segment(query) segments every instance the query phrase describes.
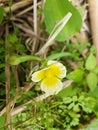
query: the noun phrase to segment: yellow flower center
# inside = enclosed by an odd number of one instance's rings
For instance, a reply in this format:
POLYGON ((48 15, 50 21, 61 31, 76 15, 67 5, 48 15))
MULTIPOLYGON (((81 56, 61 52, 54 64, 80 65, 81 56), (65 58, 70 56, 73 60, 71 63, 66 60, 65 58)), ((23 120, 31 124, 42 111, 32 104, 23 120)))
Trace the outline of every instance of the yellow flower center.
POLYGON ((45 77, 49 78, 54 76, 58 77, 59 76, 61 72, 59 66, 52 64, 54 65, 50 65, 46 71, 45 69, 45 77))
POLYGON ((51 65, 45 70, 40 71, 38 74, 38 78, 40 79, 49 78, 49 79, 55 76, 55 77, 59 77, 59 76, 61 72, 59 66, 52 64, 54 65, 51 65))
POLYGON ((43 81, 44 84, 48 87, 55 87, 55 86, 58 82, 58 78, 54 77, 47 77, 49 78, 45 78, 43 81))
POLYGON ((43 80, 44 84, 47 84, 45 85, 51 87, 55 86, 58 81, 59 76, 61 73, 60 67, 54 64, 50 65, 47 69, 45 69, 39 72, 37 76, 38 76, 39 79, 43 80))

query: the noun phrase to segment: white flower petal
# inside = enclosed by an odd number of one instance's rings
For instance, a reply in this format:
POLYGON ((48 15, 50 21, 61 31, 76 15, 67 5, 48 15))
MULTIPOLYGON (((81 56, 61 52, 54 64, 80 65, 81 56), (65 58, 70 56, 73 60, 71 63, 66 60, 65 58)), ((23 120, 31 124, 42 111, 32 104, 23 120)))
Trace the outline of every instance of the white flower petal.
POLYGON ((53 60, 49 60, 47 63, 47 65, 49 65, 59 63, 57 61, 53 60))
POLYGON ((59 76, 59 78, 64 78, 66 76, 66 72, 67 72, 66 68, 63 64, 59 63, 55 64, 60 67, 61 73, 59 76))
POLYGON ((32 74, 31 80, 35 82, 37 82, 41 81, 44 77, 44 69, 39 71, 38 71, 32 74))
MULTIPOLYGON (((57 78, 57 83, 53 86, 48 86, 50 85, 46 86, 48 85, 43 81, 45 80, 42 81, 41 86, 41 90, 45 92, 46 94, 51 95, 57 94, 58 92, 62 90, 63 85, 61 81, 58 79, 57 78)), ((51 82, 51 79, 50 81, 51 82)), ((48 81, 48 82, 49 82, 49 81, 48 81)), ((50 83, 50 84, 51 84, 51 83, 50 83)))

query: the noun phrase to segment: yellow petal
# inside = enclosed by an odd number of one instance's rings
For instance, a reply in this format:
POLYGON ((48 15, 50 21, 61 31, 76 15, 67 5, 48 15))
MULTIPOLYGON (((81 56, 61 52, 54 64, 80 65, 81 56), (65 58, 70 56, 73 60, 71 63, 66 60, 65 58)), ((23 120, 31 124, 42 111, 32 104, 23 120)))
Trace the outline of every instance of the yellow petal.
POLYGON ((32 74, 31 80, 35 82, 38 82, 42 80, 43 78, 44 80, 44 74, 45 76, 44 72, 45 74, 45 69, 38 71, 32 74))
POLYGON ((66 75, 66 67, 62 64, 56 61, 50 61, 52 60, 48 61, 47 66, 48 64, 50 69, 51 68, 53 74, 58 77, 60 78, 64 78, 66 75))
POLYGON ((54 77, 50 78, 51 79, 47 78, 46 78, 42 81, 41 86, 41 90, 45 92, 46 94, 51 95, 57 94, 58 92, 62 90, 62 83, 58 78, 54 77))

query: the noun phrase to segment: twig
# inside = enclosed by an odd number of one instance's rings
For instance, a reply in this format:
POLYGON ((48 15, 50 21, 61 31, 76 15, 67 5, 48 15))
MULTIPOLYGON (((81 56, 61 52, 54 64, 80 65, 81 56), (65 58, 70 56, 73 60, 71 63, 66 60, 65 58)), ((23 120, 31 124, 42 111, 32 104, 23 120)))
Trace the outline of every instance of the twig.
MULTIPOLYGON (((11 109, 9 101, 10 103, 10 67, 8 63, 7 63, 9 56, 9 55, 8 53, 5 57, 5 69, 6 83, 6 106, 7 104, 6 111, 6 117, 5 126, 9 125, 8 126, 8 130, 9 130, 13 129, 11 127, 11 114, 10 116, 11 112, 11 109)), ((7 46, 8 41, 7 43, 8 30, 8 26, 7 24, 5 30, 6 28, 6 36, 5 43, 5 47, 8 51, 8 44, 7 46)))
POLYGON ((12 66, 12 71, 13 71, 16 84, 16 88, 18 91, 19 85, 20 87, 18 74, 17 70, 17 66, 12 66))
POLYGON ((37 34, 37 0, 34 0, 34 14, 33 12, 34 16, 34 33, 37 34))
MULTIPOLYGON (((36 36, 37 34, 37 0, 34 0, 34 8, 33 12, 34 24, 34 32, 36 36)), ((36 49, 37 44, 37 40, 35 36, 34 39, 32 46, 32 53, 34 53, 36 49)))
MULTIPOLYGON (((25 9, 17 14, 16 15, 16 16, 20 16, 26 13, 34 8, 34 5, 31 5, 31 6, 25 9)), ((40 2, 38 2, 37 5, 38 6, 42 3, 40 2)))
POLYGON ((9 2, 9 0, 0 0, 1 3, 9 2))
POLYGON ((40 37, 37 35, 31 30, 20 24, 17 24, 15 23, 16 26, 22 30, 29 35, 34 36, 40 40, 43 41, 45 41, 45 39, 40 37))
POLYGON ((11 6, 11 9, 9 7, 5 7, 5 9, 4 7, 5 13, 9 13, 10 11, 11 10, 13 12, 17 10, 30 4, 34 1, 32 0, 23 0, 21 1, 16 3, 11 6))
POLYGON ((93 42, 96 48, 97 53, 96 51, 97 65, 98 63, 98 0, 88 0, 89 9, 90 19, 91 26, 92 36, 93 42))

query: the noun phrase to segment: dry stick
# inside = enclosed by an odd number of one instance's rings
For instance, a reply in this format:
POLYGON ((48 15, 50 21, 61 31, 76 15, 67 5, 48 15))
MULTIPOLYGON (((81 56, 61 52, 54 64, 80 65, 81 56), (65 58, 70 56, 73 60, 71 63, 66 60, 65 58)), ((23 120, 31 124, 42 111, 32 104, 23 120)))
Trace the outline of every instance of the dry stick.
POLYGON ((5 13, 9 13, 11 9, 12 12, 21 8, 27 6, 33 2, 33 0, 25 0, 18 2, 12 5, 10 10, 10 7, 5 7, 4 9, 5 13))
MULTIPOLYGON (((20 106, 19 106, 12 111, 11 116, 13 116, 19 113, 20 112, 24 111, 26 108, 28 104, 32 104, 32 103, 41 101, 45 99, 51 95, 44 94, 42 95, 41 95, 37 97, 32 100, 28 101, 27 103, 23 104, 20 106)), ((72 80, 68 80, 64 82, 63 85, 63 89, 69 86, 73 81, 72 80)))
POLYGON ((1 3, 9 2, 9 0, 0 0, 1 3))
POLYGON ((27 13, 27 12, 32 10, 34 6, 32 4, 31 6, 27 8, 22 11, 17 13, 16 16, 20 16, 26 13, 27 13))
MULTIPOLYGON (((5 57, 5 69, 6 83, 6 117, 5 126, 9 125, 8 126, 8 130, 9 130, 13 129, 11 127, 11 117, 10 112, 11 110, 10 105, 9 101, 10 103, 10 67, 8 63, 7 63, 9 56, 9 55, 8 53, 5 57)), ((5 30, 6 28, 6 35, 5 44, 5 48, 8 49, 8 45, 6 44, 8 44, 7 40, 8 32, 8 26, 7 24, 5 30)))
MULTIPOLYGON (((37 0, 34 0, 34 8, 33 12, 34 24, 34 32, 36 36, 37 34, 37 0)), ((32 46, 32 53, 34 53, 36 46, 37 40, 35 36, 34 39, 32 46)))
POLYGON ((16 25, 16 26, 22 30, 29 35, 34 36, 40 40, 43 41, 45 41, 45 39, 40 37, 37 35, 31 30, 20 24, 13 23, 16 25))
MULTIPOLYGON (((34 32, 36 36, 37 34, 37 0, 34 0, 34 6, 33 13, 34 25, 33 23, 34 27, 34 32)), ((31 45, 31 55, 35 53, 36 52, 37 44, 37 39, 38 38, 34 37, 31 45)), ((31 62, 30 67, 32 70, 33 63, 34 62, 31 62)))
MULTIPOLYGON (((15 83, 16 83, 15 94, 16 98, 18 95, 18 89, 20 85, 19 80, 17 69, 17 66, 12 66, 12 70, 14 74, 15 83)), ((16 99, 15 100, 14 98, 13 103, 11 107, 11 111, 13 111, 14 105, 15 107, 16 99)))
POLYGON ((96 48, 97 52, 96 53, 97 63, 98 65, 98 0, 88 0, 89 12, 90 16, 90 20, 91 26, 92 36, 93 42, 96 48))
POLYGON ((18 91, 19 86, 20 86, 18 74, 17 70, 17 66, 12 66, 13 74, 14 72, 14 77, 16 84, 16 88, 18 91))
POLYGON ((50 46, 54 43, 53 42, 58 34, 59 34, 69 20, 72 15, 73 14, 69 12, 67 15, 56 24, 51 33, 48 40, 45 45, 41 48, 37 54, 37 55, 41 55, 44 54, 45 50, 50 46))
MULTIPOLYGON (((17 12, 16 16, 20 16, 26 13, 34 8, 34 5, 31 5, 31 6, 18 13, 17 12)), ((37 5, 38 6, 42 3, 40 2, 38 2, 37 5)))
POLYGON ((33 5, 20 12, 15 16, 20 16, 24 14, 33 9, 34 6, 33 5))
POLYGON ((34 0, 34 33, 37 34, 37 0, 34 0))

